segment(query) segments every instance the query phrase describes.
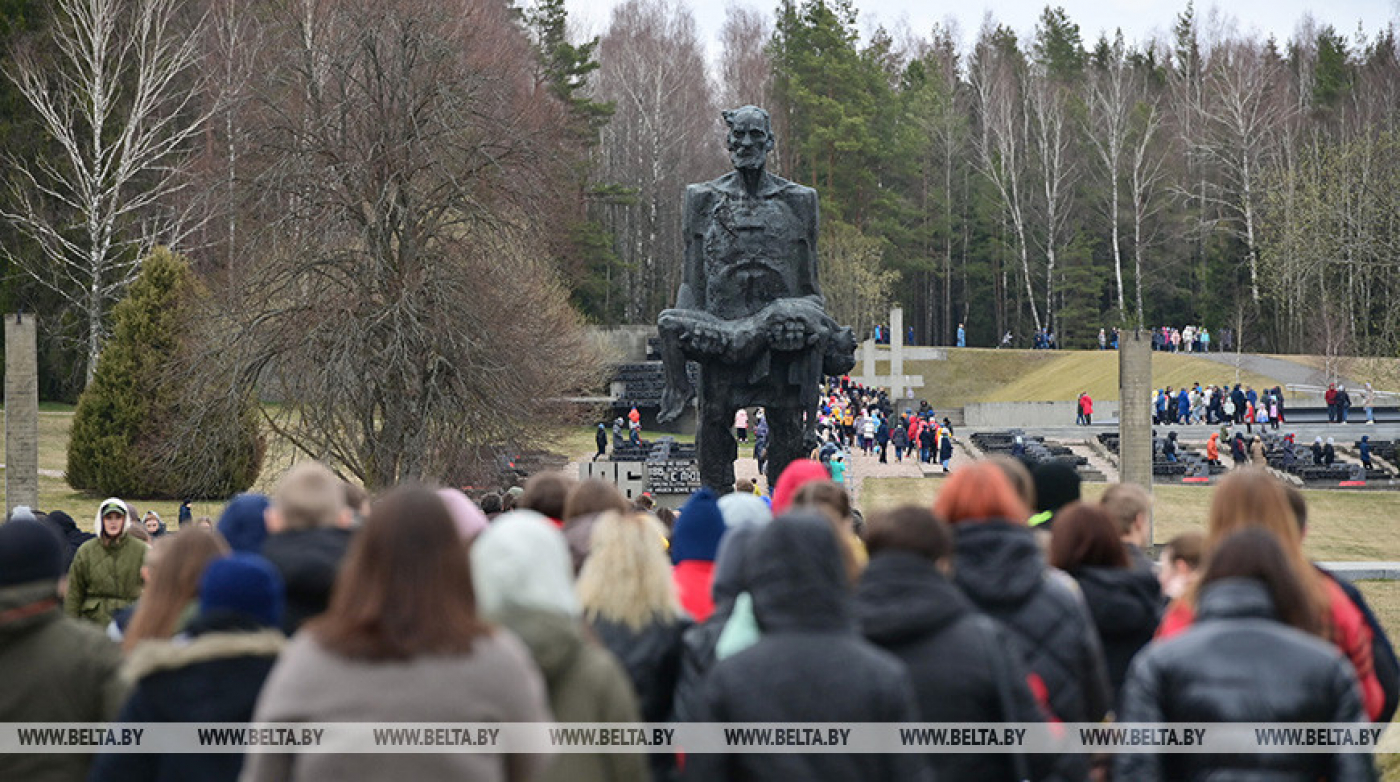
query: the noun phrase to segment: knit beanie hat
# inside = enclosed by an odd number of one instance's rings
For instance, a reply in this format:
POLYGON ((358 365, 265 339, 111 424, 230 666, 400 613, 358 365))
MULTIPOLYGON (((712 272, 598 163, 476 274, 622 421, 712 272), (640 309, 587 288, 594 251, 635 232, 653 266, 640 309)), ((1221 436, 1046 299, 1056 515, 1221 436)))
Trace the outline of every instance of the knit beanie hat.
POLYGON ((715 561, 726 526, 714 492, 708 488, 702 488, 695 492, 682 508, 673 530, 670 548, 672 562, 677 564, 686 560, 715 561))
POLYGON ((37 521, 11 521, 0 525, 0 587, 39 581, 58 581, 63 574, 63 545, 54 531, 37 521))
POLYGON ((263 494, 247 493, 235 496, 224 510, 217 524, 217 529, 225 537, 233 551, 259 554, 267 534, 265 523, 265 513, 270 504, 269 498, 263 494))
POLYGON ((444 504, 462 540, 467 541, 472 539, 489 525, 489 521, 479 507, 460 491, 452 488, 437 489, 436 493, 444 504))
POLYGON ((769 506, 755 494, 737 493, 727 494, 719 499, 717 504, 725 523, 727 529, 732 529, 739 525, 751 523, 756 524, 766 523, 772 519, 772 512, 769 506))
POLYGON ((261 624, 271 627, 281 627, 284 603, 284 585, 279 573, 270 562, 256 554, 236 552, 229 556, 210 562, 201 579, 199 589, 199 606, 201 615, 206 616, 217 613, 235 613, 256 619, 261 624))
POLYGON ((1033 481, 1035 486, 1037 511, 1054 513, 1064 506, 1080 499, 1080 488, 1081 480, 1077 472, 1065 463, 1056 461, 1038 463, 1033 472, 1033 481))
POLYGON ((533 510, 517 510, 502 515, 477 536, 469 551, 473 585, 479 611, 486 618, 496 620, 512 610, 525 609, 576 617, 582 612, 574 587, 574 568, 564 534, 547 518, 533 510))
POLYGON ((11 521, 37 521, 37 518, 31 508, 26 505, 19 505, 14 508, 11 513, 9 519, 11 521))

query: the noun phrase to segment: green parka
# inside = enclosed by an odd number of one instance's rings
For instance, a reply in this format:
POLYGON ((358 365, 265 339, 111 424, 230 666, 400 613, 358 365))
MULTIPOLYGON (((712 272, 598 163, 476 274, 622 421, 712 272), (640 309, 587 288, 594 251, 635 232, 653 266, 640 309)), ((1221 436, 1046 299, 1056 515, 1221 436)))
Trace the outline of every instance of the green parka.
POLYGON ((132 603, 140 596, 143 586, 140 571, 148 548, 144 542, 132 537, 124 531, 115 541, 105 546, 102 536, 85 542, 76 552, 69 572, 68 589, 65 601, 65 611, 69 616, 94 622, 104 629, 109 624, 114 612, 132 603))

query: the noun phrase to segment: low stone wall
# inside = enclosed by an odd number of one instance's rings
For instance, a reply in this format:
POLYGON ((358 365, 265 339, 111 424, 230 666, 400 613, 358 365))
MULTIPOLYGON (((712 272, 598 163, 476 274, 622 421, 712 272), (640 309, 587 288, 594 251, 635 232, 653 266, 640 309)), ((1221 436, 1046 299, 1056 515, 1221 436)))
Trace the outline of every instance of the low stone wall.
MULTIPOLYGON (((1076 421, 1077 401, 1039 402, 975 403, 963 406, 964 425, 975 428, 991 427, 1010 428, 1073 426, 1076 421)), ((1095 401, 1093 418, 1101 421, 1116 420, 1119 412, 1118 401, 1095 401)))

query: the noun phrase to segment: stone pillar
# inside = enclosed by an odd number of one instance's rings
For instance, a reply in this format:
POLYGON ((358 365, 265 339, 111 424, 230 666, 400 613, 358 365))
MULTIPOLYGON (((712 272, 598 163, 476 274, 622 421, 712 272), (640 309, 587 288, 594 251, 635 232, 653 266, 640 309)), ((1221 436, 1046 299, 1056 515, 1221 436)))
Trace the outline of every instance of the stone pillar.
POLYGON ((38 400, 36 319, 31 315, 5 315, 6 362, 5 371, 5 423, 6 443, 5 454, 6 514, 16 506, 27 505, 32 508, 38 505, 38 400))
POLYGON ((873 383, 871 379, 876 376, 875 354, 876 348, 875 340, 872 338, 865 341, 862 348, 863 373, 867 383, 873 383))
MULTIPOLYGON (((1122 482, 1138 484, 1151 494, 1152 488, 1152 436, 1151 413, 1152 396, 1151 373, 1151 343, 1150 334, 1139 329, 1120 333, 1119 354, 1119 471, 1122 482)), ((1153 524, 1149 514, 1149 542, 1152 542, 1153 524)))
POLYGON ((903 398, 904 388, 899 379, 904 375, 904 360, 903 349, 904 333, 902 308, 897 306, 891 309, 890 320, 891 366, 890 374, 894 380, 890 390, 891 401, 903 398))

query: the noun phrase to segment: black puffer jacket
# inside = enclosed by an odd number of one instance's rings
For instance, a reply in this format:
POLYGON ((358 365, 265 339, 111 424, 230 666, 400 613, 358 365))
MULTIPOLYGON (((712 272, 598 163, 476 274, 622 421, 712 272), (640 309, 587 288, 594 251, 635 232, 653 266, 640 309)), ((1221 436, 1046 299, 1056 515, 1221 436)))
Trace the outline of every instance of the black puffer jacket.
POLYGON ((1160 620, 1162 601, 1160 583, 1153 573, 1136 568, 1115 568, 1089 567, 1075 570, 1071 574, 1078 583, 1088 606, 1103 649, 1112 691, 1115 695, 1120 692, 1130 663, 1139 650, 1151 641, 1160 620))
MULTIPOLYGON (((617 658, 626 672, 636 694, 642 720, 651 723, 667 722, 673 714, 673 701, 680 670, 683 632, 692 624, 683 614, 681 619, 667 623, 653 621, 638 632, 620 623, 599 619, 590 622, 590 628, 599 641, 617 658)), ((653 782, 672 779, 675 773, 675 755, 667 753, 654 753, 648 756, 653 782)))
POLYGON ((1053 716, 1065 722, 1096 722, 1108 713, 1111 699, 1103 652, 1087 608, 1074 583, 1065 573, 1048 568, 1030 527, 1001 520, 956 524, 956 584, 981 610, 1013 631, 1030 672, 1037 674, 1046 687, 1053 716))
POLYGON ((64 511, 52 511, 45 517, 48 525, 58 533, 65 542, 63 562, 65 572, 67 571, 77 550, 83 543, 96 537, 94 534, 80 530, 71 516, 64 511))
POLYGON ((293 635, 303 622, 324 612, 327 608, 335 579, 349 546, 351 531, 339 528, 314 528, 316 529, 288 531, 268 536, 263 544, 262 555, 276 567, 285 583, 286 595, 283 629, 287 635, 293 635))
POLYGON ((760 528, 747 525, 730 529, 723 538, 716 559, 711 588, 715 610, 705 622, 691 626, 683 633, 681 663, 673 706, 675 721, 694 721, 700 708, 701 691, 704 678, 715 663, 715 649, 720 635, 731 614, 737 597, 747 588, 746 565, 749 544, 760 528))
MULTIPOLYGON (((865 638, 899 657, 909 668, 922 721, 940 723, 1042 722, 1044 718, 1027 684, 1025 667, 1018 656, 1007 652, 1010 642, 1005 629, 978 613, 969 601, 927 559, 911 553, 894 551, 879 553, 871 559, 857 591, 856 609, 865 638)), ((1011 754, 949 754, 932 754, 928 758, 939 780, 976 780, 990 782, 1015 779, 1016 769, 1011 754)), ((1047 773, 1052 756, 1040 754, 1023 756, 1038 780, 1047 773)))
MULTIPOLYGON (((1253 579, 1223 579, 1202 589, 1196 623, 1179 636, 1147 647, 1133 663, 1123 693, 1123 722, 1286 722, 1358 724, 1367 722, 1352 666, 1331 644, 1277 622, 1265 585, 1253 579)), ((1369 754, 1334 754, 1234 754, 1226 756, 1198 754, 1120 754, 1115 757, 1115 779, 1149 782, 1180 779, 1207 779, 1220 782, 1347 782, 1375 779, 1369 754)))
MULTIPOLYGON (((756 535, 747 551, 755 617, 764 635, 755 645, 717 663, 706 678, 697 722, 910 722, 919 719, 909 675, 900 660, 870 644, 858 635, 838 541, 827 518, 797 511, 775 520, 756 535)), ((684 779, 723 782, 794 780, 825 782, 932 780, 931 771, 922 755, 792 753, 788 754, 696 754, 688 759, 684 779)))

